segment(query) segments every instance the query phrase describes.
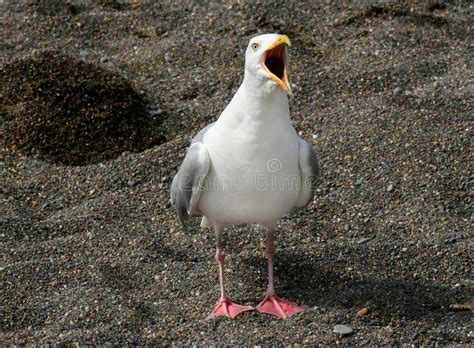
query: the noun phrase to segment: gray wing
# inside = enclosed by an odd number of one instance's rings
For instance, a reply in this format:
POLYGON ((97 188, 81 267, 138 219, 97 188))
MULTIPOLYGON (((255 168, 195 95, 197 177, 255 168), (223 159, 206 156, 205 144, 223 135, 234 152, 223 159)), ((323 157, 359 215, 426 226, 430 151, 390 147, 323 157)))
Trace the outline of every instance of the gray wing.
POLYGON ((210 165, 210 157, 204 144, 200 142, 194 142, 188 150, 184 160, 178 172, 173 179, 171 186, 171 201, 175 206, 180 221, 184 224, 185 220, 197 212, 196 209, 203 187, 204 181, 208 173, 210 165))
POLYGON ((294 207, 297 210, 305 207, 312 201, 320 173, 319 161, 317 156, 311 145, 307 142, 299 138, 299 164, 301 176, 301 188, 300 193, 294 207))

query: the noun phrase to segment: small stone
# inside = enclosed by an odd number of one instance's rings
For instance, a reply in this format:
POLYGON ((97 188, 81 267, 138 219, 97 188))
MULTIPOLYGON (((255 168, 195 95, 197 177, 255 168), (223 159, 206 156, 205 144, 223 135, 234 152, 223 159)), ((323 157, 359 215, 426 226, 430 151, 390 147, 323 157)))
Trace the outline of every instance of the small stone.
POLYGON ((392 192, 394 189, 394 185, 393 184, 389 184, 387 187, 387 191, 390 192, 392 192))
POLYGON ((360 309, 357 314, 360 317, 366 316, 370 312, 368 308, 367 307, 363 307, 365 308, 360 309))
MULTIPOLYGON (((464 301, 465 302, 459 303, 457 302, 451 305, 451 308, 457 310, 469 310, 473 312, 474 312, 474 298, 470 298, 464 301)), ((459 285, 460 287, 460 284, 459 283, 454 286, 459 285)))
POLYGON ((389 325, 390 326, 386 326, 384 329, 385 332, 390 333, 390 334, 395 332, 394 328, 389 325))
POLYGON ((371 240, 372 239, 374 238, 372 237, 365 237, 357 241, 357 244, 363 244, 371 240))
POLYGON ((171 62, 172 60, 172 58, 167 52, 164 56, 164 60, 167 62, 171 62))
POLYGON ((416 341, 420 335, 427 332, 427 330, 423 329, 418 329, 420 330, 416 330, 412 337, 412 341, 416 341))
POLYGON ((154 116, 157 116, 161 115, 165 113, 165 110, 159 109, 153 109, 152 111, 151 109, 149 113, 154 116))
POLYGON ((135 178, 131 178, 133 179, 128 180, 127 184, 129 185, 127 186, 135 186, 138 182, 139 181, 135 178))
POLYGON ((80 50, 79 55, 81 58, 84 58, 89 55, 89 54, 88 50, 80 50))
POLYGON ((165 34, 166 32, 166 30, 164 28, 158 27, 155 29, 155 33, 157 36, 161 36, 165 34))
POLYGON ((346 325, 335 325, 333 329, 333 332, 339 335, 344 336, 349 335, 353 333, 353 329, 350 327, 346 325))
POLYGON ((358 178, 355 183, 355 186, 361 186, 363 182, 363 179, 362 178, 358 178))

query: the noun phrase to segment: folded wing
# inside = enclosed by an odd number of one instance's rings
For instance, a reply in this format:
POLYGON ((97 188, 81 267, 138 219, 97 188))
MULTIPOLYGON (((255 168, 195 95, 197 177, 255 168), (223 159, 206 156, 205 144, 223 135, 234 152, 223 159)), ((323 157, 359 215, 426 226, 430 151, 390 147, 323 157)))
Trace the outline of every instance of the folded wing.
POLYGON ((299 164, 301 176, 301 189, 297 200, 295 204, 295 210, 298 210, 308 205, 313 200, 315 189, 316 191, 317 179, 319 178, 320 172, 318 157, 310 144, 299 138, 299 164))
POLYGON ((204 182, 209 170, 210 164, 210 157, 206 147, 202 142, 193 142, 191 146, 188 150, 184 160, 178 172, 173 179, 171 187, 171 201, 175 206, 180 221, 184 224, 185 220, 197 212, 196 208, 203 189, 204 182))

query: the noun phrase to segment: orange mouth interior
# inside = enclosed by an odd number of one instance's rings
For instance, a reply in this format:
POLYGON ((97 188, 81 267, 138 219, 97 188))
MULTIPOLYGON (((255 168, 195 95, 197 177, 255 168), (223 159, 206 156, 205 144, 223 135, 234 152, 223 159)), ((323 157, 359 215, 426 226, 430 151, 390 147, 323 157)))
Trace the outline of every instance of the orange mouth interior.
POLYGON ((272 79, 277 83, 285 90, 290 94, 290 87, 288 82, 286 62, 286 47, 284 41, 274 47, 267 50, 263 55, 261 64, 264 69, 269 73, 272 79))
POLYGON ((284 78, 285 64, 284 60, 285 48, 284 43, 274 48, 269 50, 265 54, 264 64, 270 72, 281 80, 284 78))

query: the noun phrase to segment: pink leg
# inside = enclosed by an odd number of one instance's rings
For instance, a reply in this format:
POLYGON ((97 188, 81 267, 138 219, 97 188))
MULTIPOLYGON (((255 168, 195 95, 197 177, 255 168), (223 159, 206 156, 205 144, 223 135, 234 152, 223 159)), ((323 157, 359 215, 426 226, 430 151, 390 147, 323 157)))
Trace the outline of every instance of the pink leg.
POLYGON ((220 230, 216 229, 216 237, 217 241, 216 250, 216 259, 218 263, 219 267, 220 288, 221 296, 219 302, 216 307, 206 319, 208 320, 213 319, 220 316, 228 317, 233 319, 234 318, 241 313, 247 311, 255 309, 250 306, 242 306, 234 303, 225 295, 224 278, 224 267, 225 253, 222 246, 221 239, 221 235, 220 230))
POLYGON ((281 319, 285 319, 308 309, 308 307, 304 305, 299 306, 296 303, 281 299, 277 296, 274 290, 273 279, 273 256, 275 247, 274 243, 275 241, 272 229, 269 229, 266 242, 266 252, 268 260, 268 286, 265 298, 255 309, 259 312, 273 315, 281 319))

